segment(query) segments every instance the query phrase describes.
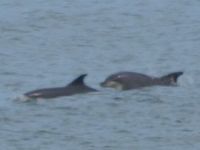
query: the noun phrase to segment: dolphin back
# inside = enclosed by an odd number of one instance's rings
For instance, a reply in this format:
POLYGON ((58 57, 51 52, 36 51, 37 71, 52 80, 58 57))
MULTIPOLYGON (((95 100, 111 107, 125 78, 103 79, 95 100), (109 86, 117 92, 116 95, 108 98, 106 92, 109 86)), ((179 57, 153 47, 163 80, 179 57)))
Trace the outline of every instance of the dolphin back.
POLYGON ((160 80, 162 84, 167 85, 176 85, 177 83, 178 77, 182 75, 184 73, 181 71, 179 72, 174 72, 164 76, 160 77, 160 80))

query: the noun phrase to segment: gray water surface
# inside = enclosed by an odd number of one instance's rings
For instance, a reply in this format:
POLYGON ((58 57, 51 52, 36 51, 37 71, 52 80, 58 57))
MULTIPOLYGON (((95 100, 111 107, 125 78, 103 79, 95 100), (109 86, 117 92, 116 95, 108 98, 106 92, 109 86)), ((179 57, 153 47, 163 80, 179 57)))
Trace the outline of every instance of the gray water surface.
POLYGON ((0 144, 2 150, 86 150, 200 150, 200 95, 199 91, 200 85, 199 75, 200 71, 200 0, 170 0, 166 1, 154 0, 125 0, 83 0, 33 0, 1 0, 0 5, 0 86, 1 90, 0 97, 0 144), (184 75, 179 78, 179 87, 154 87, 136 90, 121 92, 109 89, 102 89, 98 84, 112 73, 124 70, 139 72, 156 76, 160 76, 175 71, 184 71, 184 75), (58 98, 50 100, 43 100, 27 102, 17 101, 17 97, 28 91, 39 88, 59 86, 64 86, 82 73, 88 73, 86 83, 90 86, 96 88, 100 92, 58 98))

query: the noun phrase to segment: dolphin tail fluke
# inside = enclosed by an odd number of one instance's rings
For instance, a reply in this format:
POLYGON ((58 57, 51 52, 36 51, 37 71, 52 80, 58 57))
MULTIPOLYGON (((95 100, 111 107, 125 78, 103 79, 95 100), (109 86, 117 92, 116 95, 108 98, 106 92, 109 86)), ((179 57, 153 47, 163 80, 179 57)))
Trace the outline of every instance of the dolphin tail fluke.
POLYGON ((87 75, 88 74, 83 74, 81 75, 75 79, 69 84, 66 86, 73 85, 83 85, 84 83, 84 79, 87 75))
POLYGON ((161 80, 169 81, 170 84, 176 84, 177 82, 178 77, 182 75, 184 73, 181 71, 179 72, 174 72, 167 75, 161 77, 161 80))

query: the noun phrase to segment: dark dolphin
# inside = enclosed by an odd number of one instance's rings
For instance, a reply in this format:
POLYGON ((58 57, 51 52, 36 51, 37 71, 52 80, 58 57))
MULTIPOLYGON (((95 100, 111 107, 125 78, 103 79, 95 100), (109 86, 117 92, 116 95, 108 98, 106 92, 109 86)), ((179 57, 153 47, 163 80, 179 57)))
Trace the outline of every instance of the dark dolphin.
POLYGON ((25 93, 24 96, 32 99, 43 98, 54 98, 62 96, 68 96, 76 94, 83 93, 93 92, 97 91, 97 90, 87 86, 84 82, 84 78, 88 75, 86 74, 82 74, 77 78, 71 82, 71 83, 64 87, 47 88, 41 89, 36 90, 25 93))
POLYGON ((161 86, 166 86, 177 85, 177 78, 183 74, 183 72, 177 72, 171 73, 167 75, 160 77, 154 77, 146 75, 140 73, 130 72, 118 72, 120 73, 116 73, 109 76, 101 83, 99 84, 103 87, 108 87, 117 89, 122 90, 127 90, 140 88, 150 86, 160 85, 161 86))

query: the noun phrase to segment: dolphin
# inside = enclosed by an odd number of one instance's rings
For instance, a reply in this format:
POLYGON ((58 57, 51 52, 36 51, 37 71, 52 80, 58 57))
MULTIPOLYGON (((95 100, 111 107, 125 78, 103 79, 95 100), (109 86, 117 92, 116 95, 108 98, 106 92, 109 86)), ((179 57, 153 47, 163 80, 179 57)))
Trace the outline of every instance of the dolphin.
POLYGON ((162 86, 172 86, 177 85, 177 81, 178 77, 182 75, 184 73, 180 71, 181 72, 175 72, 165 75, 161 77, 154 77, 147 75, 139 73, 133 72, 121 72, 115 73, 109 76, 102 82, 100 84, 101 87, 108 87, 120 90, 125 90, 136 89, 151 86, 157 86, 155 85, 162 86))
POLYGON ((47 88, 34 90, 26 93, 25 92, 24 96, 31 99, 44 98, 54 98, 62 96, 69 96, 71 95, 84 93, 93 92, 97 91, 97 90, 92 88, 88 86, 84 83, 84 79, 87 75, 88 74, 83 74, 81 75, 75 79, 70 83, 67 86, 61 87, 47 88))

